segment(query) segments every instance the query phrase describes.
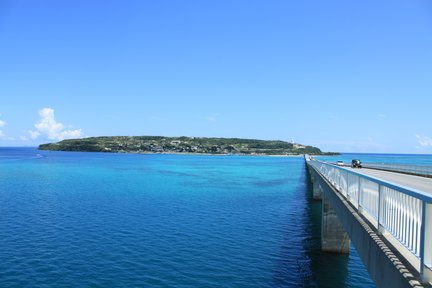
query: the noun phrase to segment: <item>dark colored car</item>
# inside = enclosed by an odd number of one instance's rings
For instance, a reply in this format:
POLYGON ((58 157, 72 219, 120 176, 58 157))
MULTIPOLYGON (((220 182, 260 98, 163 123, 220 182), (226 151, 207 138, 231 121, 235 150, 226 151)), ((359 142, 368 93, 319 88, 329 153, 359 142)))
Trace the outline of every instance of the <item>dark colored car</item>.
POLYGON ((351 165, 352 168, 362 168, 361 161, 358 159, 353 159, 351 165))

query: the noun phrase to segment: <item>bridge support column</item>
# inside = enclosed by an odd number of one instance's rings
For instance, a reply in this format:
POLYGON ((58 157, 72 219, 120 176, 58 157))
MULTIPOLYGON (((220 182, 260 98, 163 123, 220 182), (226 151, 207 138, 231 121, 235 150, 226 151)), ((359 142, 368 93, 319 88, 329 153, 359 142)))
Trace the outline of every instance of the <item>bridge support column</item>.
POLYGON ((322 247, 322 251, 338 253, 345 254, 349 254, 350 246, 350 240, 348 235, 343 228, 342 224, 338 218, 335 211, 331 205, 330 200, 325 194, 323 194, 322 213, 322 237, 321 241, 322 247))
POLYGON ((314 177, 316 177, 317 176, 312 176, 313 182, 313 199, 317 200, 321 200, 322 198, 323 189, 322 188, 319 182, 320 181, 315 181, 314 177))

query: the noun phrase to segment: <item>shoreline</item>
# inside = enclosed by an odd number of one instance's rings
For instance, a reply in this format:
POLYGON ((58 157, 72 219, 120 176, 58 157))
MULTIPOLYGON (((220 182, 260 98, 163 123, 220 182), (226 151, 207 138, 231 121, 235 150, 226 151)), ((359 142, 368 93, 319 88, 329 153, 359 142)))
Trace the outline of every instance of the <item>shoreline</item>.
MULTIPOLYGON (((200 153, 178 152, 163 152, 159 153, 149 152, 131 152, 125 151, 113 152, 91 151, 76 151, 54 150, 46 150, 36 149, 42 152, 46 151, 53 152, 80 152, 90 153, 113 154, 123 154, 146 155, 181 155, 204 156, 242 156, 273 157, 286 157, 291 158, 304 157, 304 154, 287 155, 281 154, 270 155, 268 154, 233 154, 223 153, 219 154, 205 153, 200 153)), ((316 156, 322 156, 320 155, 313 155, 316 156)))
POLYGON ((53 143, 40 144, 39 148, 43 150, 68 151, 74 150, 85 151, 120 153, 124 152, 141 154, 188 154, 192 155, 196 153, 200 155, 239 155, 266 156, 270 155, 279 156, 285 156, 309 154, 326 154, 318 148, 297 143, 278 140, 270 140, 248 139, 237 138, 203 137, 188 137, 184 136, 180 137, 150 136, 101 136, 76 139, 68 139, 53 143))

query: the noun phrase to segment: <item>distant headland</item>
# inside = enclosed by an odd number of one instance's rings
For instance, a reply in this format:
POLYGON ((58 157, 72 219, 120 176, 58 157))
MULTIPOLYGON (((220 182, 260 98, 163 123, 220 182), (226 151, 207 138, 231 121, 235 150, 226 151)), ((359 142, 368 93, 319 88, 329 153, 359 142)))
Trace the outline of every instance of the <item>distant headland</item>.
POLYGON ((265 140, 230 138, 181 137, 147 136, 111 136, 107 137, 94 137, 78 139, 70 139, 61 141, 56 143, 42 144, 38 148, 42 150, 69 151, 96 152, 129 153, 149 153, 172 154, 176 153, 195 154, 225 154, 248 155, 299 155, 303 154, 320 155, 337 155, 340 153, 328 152, 322 152, 319 148, 295 143, 277 140, 265 140))

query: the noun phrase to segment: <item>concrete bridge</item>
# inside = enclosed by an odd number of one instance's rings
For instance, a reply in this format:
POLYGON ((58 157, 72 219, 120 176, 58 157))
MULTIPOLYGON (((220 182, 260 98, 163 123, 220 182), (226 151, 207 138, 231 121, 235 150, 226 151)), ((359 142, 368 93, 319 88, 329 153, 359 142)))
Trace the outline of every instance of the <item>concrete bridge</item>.
POLYGON ((322 250, 337 253, 349 253, 350 241, 355 246, 371 277, 378 287, 432 287, 432 178, 372 169, 354 169, 316 160, 306 154, 305 158, 313 184, 313 197, 322 201, 322 250))

